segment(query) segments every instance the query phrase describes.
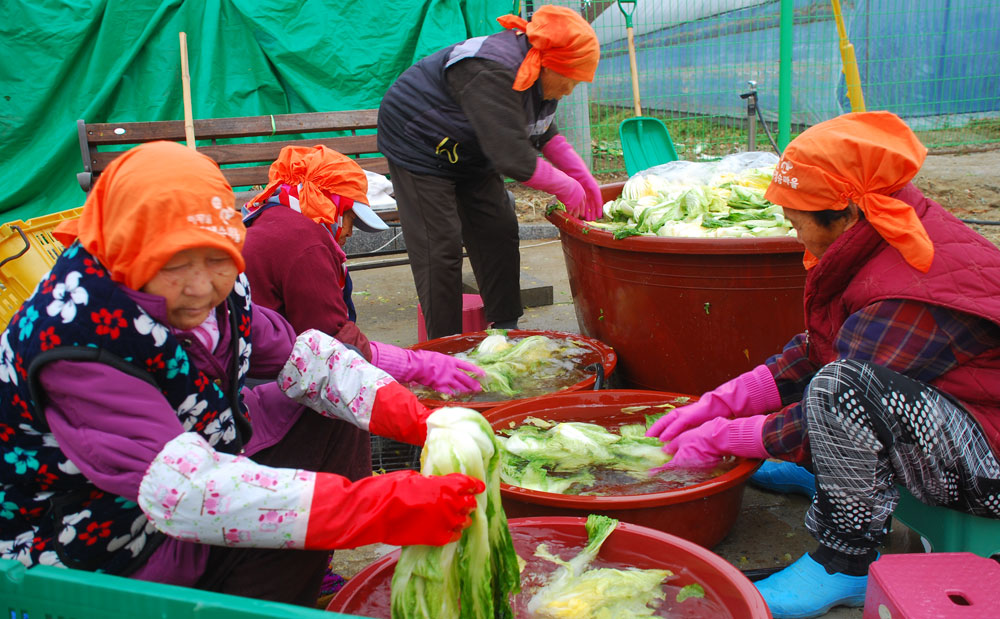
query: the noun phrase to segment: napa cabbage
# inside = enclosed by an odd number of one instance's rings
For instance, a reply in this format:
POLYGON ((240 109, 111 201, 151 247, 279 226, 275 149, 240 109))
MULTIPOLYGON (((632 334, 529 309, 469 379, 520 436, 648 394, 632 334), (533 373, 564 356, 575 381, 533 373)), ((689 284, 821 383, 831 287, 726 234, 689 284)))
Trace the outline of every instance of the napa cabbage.
POLYGON ((428 434, 421 456, 421 473, 425 475, 444 475, 458 471, 485 481, 486 490, 478 495, 476 509, 471 513, 472 525, 464 530, 460 540, 443 546, 409 546, 402 549, 391 582, 391 611, 393 619, 437 619, 443 617, 476 619, 513 618, 508 595, 520 591, 520 578, 518 562, 501 502, 500 489, 501 451, 491 428, 479 412, 463 408, 440 408, 427 418, 428 434))
POLYGON ((590 514, 586 520, 587 544, 577 555, 567 561, 552 554, 544 543, 538 546, 535 555, 559 566, 544 586, 534 593, 527 607, 531 616, 541 619, 571 618, 576 619, 623 618, 652 616, 658 603, 666 597, 661 584, 674 574, 667 569, 636 569, 590 568, 602 545, 616 528, 619 521, 602 515, 590 514))
POLYGON ((615 433, 597 424, 582 422, 562 422, 541 427, 532 423, 526 423, 497 437, 501 446, 503 462, 501 476, 502 482, 528 489, 550 492, 565 493, 576 492, 592 484, 595 480, 589 470, 601 468, 622 471, 645 477, 648 470, 668 462, 672 456, 663 452, 660 439, 644 436, 646 425, 626 426, 625 432, 615 433))
POLYGON ((468 360, 484 370, 485 375, 478 378, 485 392, 496 392, 512 397, 520 393, 516 383, 527 377, 537 378, 558 375, 575 364, 572 359, 582 356, 586 351, 570 339, 552 338, 541 335, 532 335, 512 342, 503 330, 487 330, 487 336, 471 351, 455 354, 457 358, 468 360))
POLYGON ((774 165, 746 165, 747 161, 761 161, 759 157, 741 153, 717 162, 672 162, 634 175, 626 181, 620 198, 605 203, 603 219, 588 225, 610 232, 617 239, 636 236, 731 238, 781 236, 795 235, 791 225, 783 216, 781 210, 763 197, 774 173, 774 165))

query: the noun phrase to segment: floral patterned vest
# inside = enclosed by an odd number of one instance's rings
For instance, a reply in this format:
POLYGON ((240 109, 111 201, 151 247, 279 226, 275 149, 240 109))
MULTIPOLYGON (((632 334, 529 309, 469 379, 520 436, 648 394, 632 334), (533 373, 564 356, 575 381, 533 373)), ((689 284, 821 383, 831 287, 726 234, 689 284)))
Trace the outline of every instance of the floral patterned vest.
POLYGON ((150 316, 115 283, 97 259, 75 242, 66 250, 0 336, 0 558, 19 560, 26 565, 46 564, 125 575, 140 567, 163 539, 134 502, 101 490, 84 477, 57 445, 44 419, 45 396, 39 380, 40 368, 55 360, 99 361, 159 387, 186 430, 199 433, 220 452, 238 453, 251 435, 250 423, 240 397, 251 350, 249 287, 243 274, 227 301, 233 345, 231 377, 236 377, 227 393, 194 364, 170 329, 150 316))

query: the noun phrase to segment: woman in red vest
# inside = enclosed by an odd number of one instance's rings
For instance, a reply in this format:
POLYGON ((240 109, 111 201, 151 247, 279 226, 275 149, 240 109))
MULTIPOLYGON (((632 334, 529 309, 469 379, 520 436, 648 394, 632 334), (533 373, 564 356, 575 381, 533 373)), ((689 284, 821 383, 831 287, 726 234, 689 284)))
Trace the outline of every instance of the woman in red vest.
POLYGON ((808 271, 804 299, 806 330, 761 365, 661 418, 648 432, 666 442, 664 449, 675 456, 667 467, 710 467, 726 455, 777 459, 806 466, 815 474, 815 496, 804 523, 820 544, 787 568, 756 584, 776 618, 819 616, 836 605, 863 606, 869 569, 887 532, 887 523, 898 502, 898 483, 924 502, 987 517, 1000 516, 1000 250, 923 194, 911 183, 928 152, 902 120, 887 111, 847 114, 807 129, 786 147, 765 197, 782 206, 806 250, 804 263, 808 271))

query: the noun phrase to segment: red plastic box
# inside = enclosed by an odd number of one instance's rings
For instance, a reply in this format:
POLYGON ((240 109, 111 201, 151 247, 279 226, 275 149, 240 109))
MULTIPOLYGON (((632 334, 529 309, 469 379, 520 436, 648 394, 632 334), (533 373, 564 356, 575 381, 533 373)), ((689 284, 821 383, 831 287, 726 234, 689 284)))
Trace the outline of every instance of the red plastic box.
POLYGON ((983 619, 1000 617, 1000 562, 967 552, 911 554, 884 555, 871 566, 863 619, 922 619, 930 617, 952 619, 983 619))

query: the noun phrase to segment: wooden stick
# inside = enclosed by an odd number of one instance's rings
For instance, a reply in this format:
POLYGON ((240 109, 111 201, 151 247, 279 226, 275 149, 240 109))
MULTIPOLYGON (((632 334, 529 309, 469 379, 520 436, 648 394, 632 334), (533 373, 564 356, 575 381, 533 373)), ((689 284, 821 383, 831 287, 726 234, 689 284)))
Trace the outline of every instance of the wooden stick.
POLYGON ((190 81, 186 37, 186 32, 179 32, 183 94, 184 118, 185 134, 187 146, 192 149, 196 149, 193 119, 191 94, 190 89, 190 81))

